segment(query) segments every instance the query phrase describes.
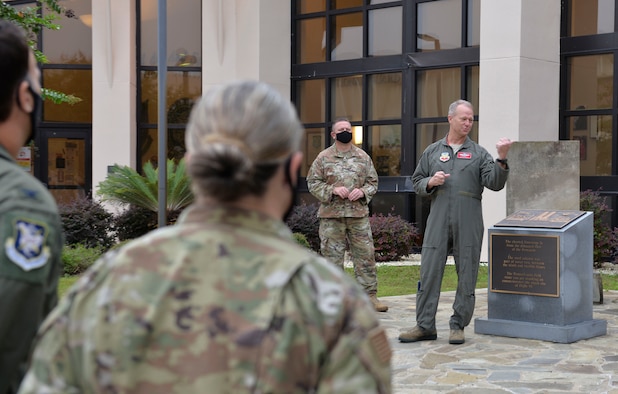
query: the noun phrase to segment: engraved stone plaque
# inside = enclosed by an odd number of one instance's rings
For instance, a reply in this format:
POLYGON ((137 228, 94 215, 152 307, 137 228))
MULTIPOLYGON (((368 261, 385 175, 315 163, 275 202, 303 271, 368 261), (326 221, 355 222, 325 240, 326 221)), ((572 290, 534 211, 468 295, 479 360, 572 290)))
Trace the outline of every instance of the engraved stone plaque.
POLYGON ((527 294, 540 296, 559 297, 559 236, 528 235, 505 233, 492 233, 490 243, 490 291, 517 294, 527 294))
POLYGON ((495 225, 497 227, 520 227, 543 228, 562 228, 584 214, 586 212, 580 211, 560 211, 526 209, 520 210, 507 217, 495 225))

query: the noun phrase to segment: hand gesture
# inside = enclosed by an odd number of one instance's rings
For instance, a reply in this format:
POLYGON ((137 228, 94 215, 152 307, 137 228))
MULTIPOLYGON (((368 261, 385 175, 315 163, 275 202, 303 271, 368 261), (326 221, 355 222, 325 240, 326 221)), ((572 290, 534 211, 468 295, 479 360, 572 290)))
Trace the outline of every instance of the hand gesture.
POLYGON ((501 159, 506 159, 507 155, 508 152, 512 144, 511 140, 507 138, 500 138, 498 142, 496 143, 496 147, 498 154, 498 158, 501 159))
POLYGON ((446 173, 442 171, 437 171, 429 180, 427 185, 427 189, 430 189, 437 186, 443 185, 448 177, 451 175, 446 173))

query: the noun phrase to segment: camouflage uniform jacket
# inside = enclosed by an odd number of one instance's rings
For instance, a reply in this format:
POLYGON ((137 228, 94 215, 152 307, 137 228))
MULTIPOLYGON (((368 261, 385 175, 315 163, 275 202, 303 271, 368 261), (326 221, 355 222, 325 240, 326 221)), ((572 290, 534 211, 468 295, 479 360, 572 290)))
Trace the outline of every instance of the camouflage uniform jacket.
POLYGON ((378 189, 378 176, 371 159, 365 151, 353 145, 349 152, 339 152, 334 144, 321 152, 311 165, 307 178, 307 183, 310 193, 320 201, 320 206, 318 212, 318 218, 367 217, 369 213, 368 205, 378 189), (363 190, 365 197, 355 201, 340 198, 332 193, 333 189, 340 186, 346 186, 350 191, 357 187, 363 190))
POLYGON ((25 371, 33 340, 39 327, 46 316, 57 303, 57 286, 61 271, 61 253, 64 241, 61 221, 55 201, 47 189, 36 179, 21 168, 4 148, 0 146, 0 357, 0 394, 16 391, 25 371))
POLYGON ((291 232, 283 223, 257 213, 236 209, 195 205, 185 210, 176 225, 154 231, 104 256, 76 282, 42 326, 30 368, 19 393, 61 392, 66 393, 203 393, 390 392, 390 347, 364 292, 341 270, 294 241, 291 232))

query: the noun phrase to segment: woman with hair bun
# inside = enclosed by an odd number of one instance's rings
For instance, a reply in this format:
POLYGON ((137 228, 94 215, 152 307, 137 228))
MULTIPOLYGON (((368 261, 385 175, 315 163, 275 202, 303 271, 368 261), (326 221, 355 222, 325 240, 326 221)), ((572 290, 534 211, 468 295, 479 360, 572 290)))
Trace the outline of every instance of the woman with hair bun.
POLYGON ((267 84, 245 80, 212 88, 193 108, 186 134, 188 171, 196 198, 194 204, 185 210, 175 225, 158 229, 104 256, 78 281, 44 323, 21 392, 212 393, 326 393, 391 392, 390 347, 366 294, 351 277, 312 251, 296 243, 283 219, 293 205, 302 157, 300 147, 304 131, 291 104, 267 84))

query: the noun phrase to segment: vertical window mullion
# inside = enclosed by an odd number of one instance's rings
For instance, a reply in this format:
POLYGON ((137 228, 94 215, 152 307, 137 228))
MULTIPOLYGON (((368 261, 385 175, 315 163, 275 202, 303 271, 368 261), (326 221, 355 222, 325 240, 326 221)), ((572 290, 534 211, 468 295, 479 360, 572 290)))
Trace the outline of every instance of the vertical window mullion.
MULTIPOLYGON (((614 69, 613 89, 612 114, 612 127, 613 141, 618 141, 618 49, 613 51, 614 57, 613 63, 614 69)), ((618 151, 614 143, 614 148, 612 152, 612 164, 611 175, 618 175, 618 151)), ((618 7, 616 7, 617 12, 618 14, 618 7)), ((612 222, 616 224, 616 221, 612 222)))
POLYGON ((468 0, 462 0, 461 7, 462 5, 462 10, 461 15, 462 19, 461 26, 461 48, 466 48, 468 45, 468 26, 469 22, 468 13, 468 0))
POLYGON ((325 112, 325 147, 330 145, 329 133, 330 129, 330 123, 333 119, 332 108, 332 82, 333 78, 325 78, 325 92, 326 96, 325 103, 326 107, 325 112))
POLYGON ((363 12, 363 50, 362 49, 363 55, 362 53, 363 58, 365 58, 369 56, 369 47, 368 49, 369 43, 368 45, 369 29, 368 11, 365 7, 362 12, 363 12))

